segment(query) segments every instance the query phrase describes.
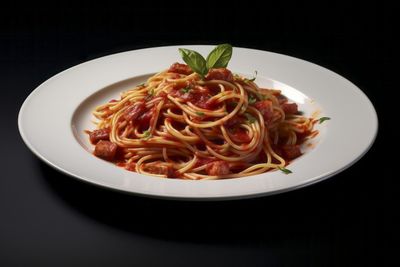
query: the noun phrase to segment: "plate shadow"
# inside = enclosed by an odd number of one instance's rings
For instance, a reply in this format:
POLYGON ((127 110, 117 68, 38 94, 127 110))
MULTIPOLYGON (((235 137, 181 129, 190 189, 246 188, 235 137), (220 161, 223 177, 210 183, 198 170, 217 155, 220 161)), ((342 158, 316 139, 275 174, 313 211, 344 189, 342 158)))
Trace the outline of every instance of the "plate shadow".
POLYGON ((285 239, 302 238, 311 234, 312 236, 326 233, 334 224, 334 215, 330 211, 335 202, 334 192, 335 178, 309 187, 278 195, 242 200, 220 201, 209 201, 201 202, 153 199, 111 190, 86 183, 62 174, 41 161, 37 160, 42 177, 52 192, 68 206, 80 214, 113 228, 130 233, 168 240, 202 243, 237 243, 241 245, 252 244, 256 242, 273 242, 285 239))

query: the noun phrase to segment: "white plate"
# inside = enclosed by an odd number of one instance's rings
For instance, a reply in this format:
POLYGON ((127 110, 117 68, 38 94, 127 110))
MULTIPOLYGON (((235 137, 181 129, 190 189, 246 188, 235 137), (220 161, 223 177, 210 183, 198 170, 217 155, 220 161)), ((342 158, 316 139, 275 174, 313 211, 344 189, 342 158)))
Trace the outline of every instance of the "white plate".
POLYGON ((222 199, 250 197, 273 194, 296 189, 325 179, 342 171, 353 164, 367 152, 375 138, 378 126, 377 115, 369 99, 353 84, 344 78, 320 66, 292 57, 264 51, 241 48, 235 48, 229 67, 233 72, 251 75, 256 70, 258 71, 257 84, 282 89, 284 94, 297 103, 306 115, 328 116, 332 119, 316 126, 321 133, 306 147, 313 146, 305 154, 291 163, 288 168, 294 172, 290 176, 277 171, 244 178, 210 181, 193 181, 152 177, 127 171, 92 155, 87 136, 82 130, 93 128, 91 111, 97 104, 106 102, 128 87, 142 82, 151 74, 167 68, 173 63, 181 60, 178 51, 179 47, 194 49, 206 56, 213 46, 169 46, 131 51, 112 55, 93 60, 73 67, 49 79, 32 92, 21 107, 18 120, 20 133, 25 143, 38 157, 51 166, 69 175, 97 185, 133 193, 157 197, 192 199, 222 199))

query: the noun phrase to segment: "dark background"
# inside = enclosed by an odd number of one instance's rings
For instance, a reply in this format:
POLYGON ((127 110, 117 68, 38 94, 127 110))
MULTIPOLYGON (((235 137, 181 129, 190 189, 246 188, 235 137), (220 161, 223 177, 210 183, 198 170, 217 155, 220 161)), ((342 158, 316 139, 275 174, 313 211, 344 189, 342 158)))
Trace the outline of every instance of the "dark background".
POLYGON ((1 5, 0 28, 1 147, 0 212, 0 266, 89 266, 122 266, 135 264, 149 266, 304 266, 382 266, 396 263, 392 251, 400 249, 397 237, 398 206, 396 200, 399 190, 394 181, 398 171, 390 151, 397 150, 395 131, 388 123, 397 119, 393 109, 397 104, 393 94, 398 89, 394 79, 398 71, 394 61, 398 30, 394 27, 395 8, 382 1, 356 1, 342 5, 324 1, 318 4, 290 3, 286 1, 267 3, 263 6, 252 2, 223 4, 202 2, 131 4, 133 2, 101 4, 95 1, 77 6, 72 4, 30 5, 8 1, 1 5), (23 143, 17 130, 17 116, 19 108, 30 92, 42 82, 61 71, 84 61, 117 52, 153 46, 184 44, 216 44, 228 42, 234 45, 272 51, 298 57, 326 67, 349 79, 363 90, 375 105, 379 117, 380 127, 376 142, 367 155, 351 168, 336 176, 318 184, 285 194, 248 200, 221 202, 182 202, 150 199, 122 194, 86 184, 60 174, 36 159, 23 143))

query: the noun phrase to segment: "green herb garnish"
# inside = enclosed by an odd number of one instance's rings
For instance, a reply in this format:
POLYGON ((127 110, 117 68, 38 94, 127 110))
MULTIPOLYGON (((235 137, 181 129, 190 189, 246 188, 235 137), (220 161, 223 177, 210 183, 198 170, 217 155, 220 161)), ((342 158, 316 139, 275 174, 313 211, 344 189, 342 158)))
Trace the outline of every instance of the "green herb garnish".
POLYGON ((253 104, 258 100, 252 95, 251 94, 248 98, 248 102, 249 104, 253 104))
POLYGON ((250 114, 248 113, 244 113, 244 114, 246 117, 248 122, 250 123, 254 123, 256 120, 256 118, 250 114))
POLYGON ((147 140, 148 139, 151 137, 152 137, 152 135, 150 131, 151 130, 147 130, 143 132, 143 137, 141 139, 147 140))
POLYGON ((233 49, 231 45, 229 44, 221 44, 216 47, 211 51, 207 57, 206 62, 206 66, 208 69, 215 68, 226 68, 231 58, 233 49))
POLYGON ((221 44, 214 48, 209 54, 206 60, 202 55, 195 51, 189 49, 179 48, 179 51, 184 61, 193 71, 198 73, 203 79, 211 68, 226 68, 231 58, 233 47, 229 44, 221 44))
POLYGON ((282 167, 278 167, 279 170, 286 174, 288 174, 292 173, 292 171, 286 168, 282 167))
POLYGON ((151 88, 148 93, 149 96, 154 96, 154 88, 151 88))
POLYGON ((245 78, 244 81, 246 83, 250 82, 254 82, 256 80, 258 72, 257 71, 256 69, 255 72, 255 73, 253 78, 249 79, 245 78))
POLYGON ((192 89, 190 87, 185 87, 181 89, 181 92, 183 93, 187 93, 192 89))
POLYGON ((319 125, 320 124, 327 120, 328 120, 332 119, 328 117, 322 117, 317 121, 319 121, 319 125))
POLYGON ((144 83, 140 83, 142 84, 138 84, 137 87, 142 87, 146 84, 144 83))
POLYGON ((239 102, 231 101, 233 102, 229 102, 226 104, 230 107, 236 107, 238 103, 239 102))
POLYGON ((258 99, 263 100, 269 99, 268 98, 268 97, 257 92, 255 92, 255 96, 256 95, 258 99))
POLYGON ((202 112, 196 112, 196 114, 200 116, 204 116, 206 114, 202 112))
POLYGON ((203 77, 208 73, 208 69, 206 65, 206 61, 202 55, 195 51, 187 49, 182 48, 178 48, 182 58, 191 69, 202 77, 203 77))

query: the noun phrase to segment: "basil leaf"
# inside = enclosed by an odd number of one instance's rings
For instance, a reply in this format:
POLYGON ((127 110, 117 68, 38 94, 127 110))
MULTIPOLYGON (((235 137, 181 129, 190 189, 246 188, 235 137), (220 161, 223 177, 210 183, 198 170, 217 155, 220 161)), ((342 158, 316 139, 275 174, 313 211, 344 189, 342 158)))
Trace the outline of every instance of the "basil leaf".
POLYGON ((226 68, 230 59, 231 59, 232 55, 232 46, 229 44, 221 44, 214 48, 207 57, 206 61, 206 65, 208 69, 215 68, 226 68))
POLYGON ((208 73, 208 70, 206 66, 206 61, 202 55, 195 51, 187 49, 181 48, 179 48, 179 51, 182 57, 182 58, 189 67, 194 71, 199 74, 203 77, 208 73))
POLYGON ((204 116, 206 114, 202 112, 196 112, 196 114, 200 116, 204 116))
POLYGON ((327 120, 331 120, 330 119, 329 117, 321 117, 319 120, 319 124, 320 124, 327 120))
POLYGON ((282 171, 283 173, 288 174, 292 173, 292 171, 283 167, 282 169, 282 167, 278 167, 278 169, 282 171))

